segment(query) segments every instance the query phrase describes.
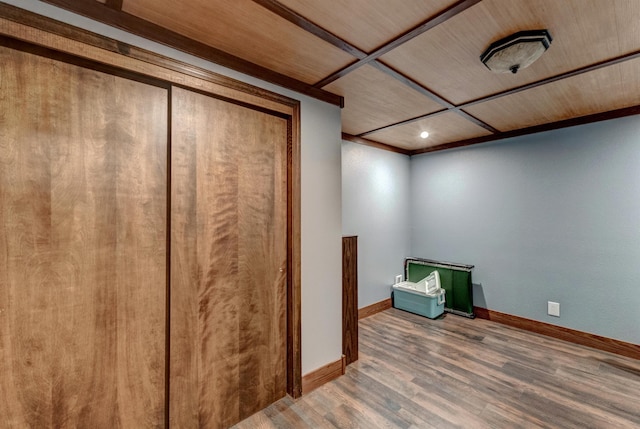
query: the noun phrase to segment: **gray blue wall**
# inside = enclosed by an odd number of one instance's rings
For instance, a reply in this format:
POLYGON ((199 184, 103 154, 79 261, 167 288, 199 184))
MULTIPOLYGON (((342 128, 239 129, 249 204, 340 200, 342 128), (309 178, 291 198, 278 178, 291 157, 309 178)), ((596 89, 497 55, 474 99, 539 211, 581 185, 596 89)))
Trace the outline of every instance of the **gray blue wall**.
POLYGON ((394 275, 402 273, 403 260, 409 253, 409 233, 410 229, 409 188, 410 160, 407 156, 349 142, 342 141, 342 227, 343 235, 358 235, 358 304, 359 308, 390 298, 390 287, 394 281, 394 275))
POLYGON ((475 304, 490 309, 633 343, 640 344, 640 115, 510 139, 493 143, 411 157, 411 253, 416 256, 476 265, 473 274, 475 304), (547 300, 561 303, 561 318, 547 316, 547 300))

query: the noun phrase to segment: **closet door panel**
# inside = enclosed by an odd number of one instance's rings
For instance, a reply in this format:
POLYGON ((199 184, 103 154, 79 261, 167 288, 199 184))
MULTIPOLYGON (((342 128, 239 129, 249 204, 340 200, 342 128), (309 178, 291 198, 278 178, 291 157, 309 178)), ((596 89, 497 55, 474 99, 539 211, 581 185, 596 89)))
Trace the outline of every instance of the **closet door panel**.
POLYGON ((287 120, 269 114, 185 90, 174 88, 172 94, 172 219, 171 258, 171 338, 170 413, 172 426, 183 428, 218 428, 227 427, 263 408, 286 394, 286 303, 287 213, 286 174, 287 120))
POLYGON ((5 428, 140 428, 163 427, 164 421, 166 277, 167 90, 23 52, 0 47, 0 213, 0 413, 5 428))

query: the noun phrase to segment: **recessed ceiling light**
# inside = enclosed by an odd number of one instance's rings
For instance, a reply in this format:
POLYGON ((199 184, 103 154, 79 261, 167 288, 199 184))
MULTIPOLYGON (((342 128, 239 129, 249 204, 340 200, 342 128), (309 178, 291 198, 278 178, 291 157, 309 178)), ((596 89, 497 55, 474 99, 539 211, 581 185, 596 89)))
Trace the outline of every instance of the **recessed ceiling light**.
POLYGON ((424 132, 421 132, 420 136, 423 140, 424 139, 428 138, 429 134, 430 133, 426 131, 422 131, 424 132))

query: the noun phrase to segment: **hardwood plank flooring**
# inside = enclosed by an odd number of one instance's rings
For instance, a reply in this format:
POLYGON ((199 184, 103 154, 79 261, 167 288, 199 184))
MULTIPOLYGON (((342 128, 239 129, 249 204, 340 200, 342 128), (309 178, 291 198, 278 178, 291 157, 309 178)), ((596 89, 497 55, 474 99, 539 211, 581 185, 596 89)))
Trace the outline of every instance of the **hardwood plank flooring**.
POLYGON ((543 336, 486 320, 465 318, 452 315, 433 320, 395 309, 390 309, 359 321, 359 360, 348 367, 344 376, 326 384, 296 400, 286 397, 236 425, 235 429, 262 428, 459 428, 640 428, 640 361, 543 336))

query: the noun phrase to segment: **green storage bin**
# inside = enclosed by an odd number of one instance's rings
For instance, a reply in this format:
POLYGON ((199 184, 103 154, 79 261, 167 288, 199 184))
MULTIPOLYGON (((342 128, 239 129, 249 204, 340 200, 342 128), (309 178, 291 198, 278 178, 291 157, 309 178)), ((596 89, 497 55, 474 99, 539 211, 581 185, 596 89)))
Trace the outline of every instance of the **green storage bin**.
POLYGON ((432 260, 428 259, 411 257, 405 259, 405 280, 413 282, 419 281, 427 276, 432 272, 436 270, 439 272, 441 285, 444 290, 446 295, 445 306, 445 311, 471 318, 475 317, 473 310, 473 303, 471 269, 475 266, 469 265, 432 260))

